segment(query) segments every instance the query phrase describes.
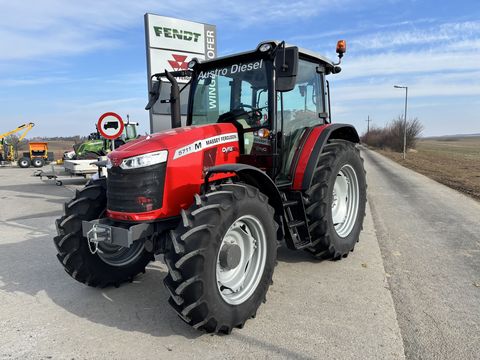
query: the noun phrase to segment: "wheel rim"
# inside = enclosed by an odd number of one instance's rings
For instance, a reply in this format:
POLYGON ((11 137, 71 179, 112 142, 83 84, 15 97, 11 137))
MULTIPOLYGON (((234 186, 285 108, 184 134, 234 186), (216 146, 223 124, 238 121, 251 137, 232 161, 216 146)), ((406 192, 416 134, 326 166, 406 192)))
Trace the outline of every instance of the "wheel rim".
POLYGON ((216 269, 216 279, 218 289, 224 301, 232 305, 238 305, 246 301, 253 294, 259 283, 265 267, 267 246, 267 242, 264 228, 260 221, 255 217, 251 215, 246 215, 239 218, 230 226, 223 239, 217 256, 216 269), (230 259, 236 257, 231 254, 238 255, 240 249, 239 258, 233 260, 233 264, 223 261, 225 257, 230 259))
POLYGON ((355 224, 357 216, 359 203, 359 188, 357 175, 353 167, 347 164, 341 168, 336 177, 332 197, 332 219, 336 233, 341 237, 347 237, 352 230, 355 224))
POLYGON ((98 245, 97 253, 101 260, 109 265, 119 267, 128 265, 136 260, 142 253, 144 249, 144 244, 142 240, 135 241, 129 248, 120 246, 108 244, 100 242, 98 245))

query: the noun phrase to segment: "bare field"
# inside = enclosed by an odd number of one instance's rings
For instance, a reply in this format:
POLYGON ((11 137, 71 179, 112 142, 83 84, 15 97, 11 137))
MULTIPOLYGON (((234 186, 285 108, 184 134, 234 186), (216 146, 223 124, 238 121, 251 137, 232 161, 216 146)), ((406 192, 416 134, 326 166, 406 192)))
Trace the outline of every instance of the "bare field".
POLYGON ((403 161, 401 153, 384 150, 377 150, 377 151, 404 166, 416 171, 452 188, 469 195, 480 201, 480 136, 471 137, 450 137, 431 139, 423 139, 418 142, 416 150, 410 151, 407 155, 407 159, 403 161))

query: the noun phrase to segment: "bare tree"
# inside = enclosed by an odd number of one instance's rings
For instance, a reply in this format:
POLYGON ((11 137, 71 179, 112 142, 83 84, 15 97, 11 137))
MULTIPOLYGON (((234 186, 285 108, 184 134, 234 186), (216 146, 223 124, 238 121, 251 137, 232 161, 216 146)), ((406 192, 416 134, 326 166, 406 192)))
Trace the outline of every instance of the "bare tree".
POLYGON ((18 135, 14 134, 13 134, 6 137, 5 142, 12 145, 14 150, 14 155, 16 159, 18 156, 18 151, 21 146, 25 143, 26 143, 26 140, 20 140, 18 135))
MULTIPOLYGON (((404 125, 405 127, 404 118, 400 116, 382 128, 377 127, 371 128, 367 138, 366 134, 362 135, 362 142, 366 143, 367 145, 379 148, 389 148, 394 151, 403 152, 404 125)), ((407 121, 406 138, 407 149, 410 148, 415 148, 419 136, 423 130, 423 126, 417 118, 413 118, 415 119, 407 121)))
POLYGON ((416 148, 417 142, 420 135, 423 131, 424 127, 417 118, 414 118, 414 119, 407 122, 407 149, 412 147, 412 149, 416 148))

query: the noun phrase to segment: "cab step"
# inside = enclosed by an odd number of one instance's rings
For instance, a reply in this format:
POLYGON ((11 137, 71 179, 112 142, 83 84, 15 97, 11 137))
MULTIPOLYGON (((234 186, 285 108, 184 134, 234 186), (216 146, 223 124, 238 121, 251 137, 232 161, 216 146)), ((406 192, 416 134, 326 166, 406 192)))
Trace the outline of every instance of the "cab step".
POLYGON ((308 222, 306 216, 302 193, 298 191, 290 191, 282 194, 283 207, 284 207, 288 230, 290 236, 286 238, 287 246, 291 249, 302 249, 311 245, 311 239, 308 228, 308 222))

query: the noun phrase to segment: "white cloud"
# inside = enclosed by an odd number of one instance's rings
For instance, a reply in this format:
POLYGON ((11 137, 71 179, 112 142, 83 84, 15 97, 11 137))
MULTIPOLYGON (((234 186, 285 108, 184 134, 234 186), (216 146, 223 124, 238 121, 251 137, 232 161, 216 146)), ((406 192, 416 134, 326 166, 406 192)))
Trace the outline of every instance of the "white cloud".
POLYGON ((351 42, 352 46, 367 50, 396 48, 408 45, 421 45, 420 49, 427 49, 433 46, 438 46, 438 43, 447 44, 454 41, 476 38, 480 35, 480 22, 466 21, 468 22, 446 23, 423 29, 417 28, 416 25, 409 26, 410 30, 393 31, 370 34, 355 38, 351 42))
POLYGON ((0 86, 10 87, 23 86, 41 85, 57 83, 66 82, 70 81, 67 77, 53 76, 48 76, 46 77, 38 77, 20 78, 22 77, 14 78, 0 79, 0 86))
POLYGON ((46 0, 42 1, 20 1, 3 2, 0 29, 0 61, 19 59, 31 60, 35 58, 63 56, 88 52, 101 48, 112 48, 125 44, 117 34, 130 28, 143 26, 143 16, 146 11, 180 17, 188 16, 200 21, 228 24, 230 28, 238 28, 261 24, 264 25, 277 22, 294 23, 300 19, 310 18, 322 12, 343 9, 343 5, 354 0, 341 0, 333 2, 326 0, 306 0, 292 3, 286 2, 272 2, 267 0, 234 2, 223 0, 216 1, 215 10, 192 14, 192 9, 211 9, 212 3, 206 0, 185 0, 181 2, 170 0, 160 2, 148 0, 121 2, 110 0, 97 1, 91 0, 77 1, 46 0))
POLYGON ((464 70, 471 70, 480 69, 480 49, 475 47, 479 40, 465 40, 462 44, 465 48, 469 47, 471 51, 467 53, 461 53, 447 49, 442 46, 432 50, 428 49, 419 49, 415 51, 393 51, 385 53, 378 53, 348 58, 346 55, 343 66, 343 73, 339 76, 342 80, 365 77, 391 76, 397 74, 416 74, 440 72, 443 71, 448 72, 464 70))
POLYGON ((86 103, 76 107, 79 109, 86 108, 94 110, 113 107, 123 106, 127 104, 136 104, 140 103, 145 102, 145 98, 133 97, 129 97, 131 98, 112 99, 87 103, 86 103))
POLYGON ((370 82, 334 82, 332 79, 332 98, 335 104, 337 104, 343 109, 356 108, 362 103, 366 103, 371 107, 373 103, 379 104, 384 103, 389 107, 388 100, 393 99, 398 99, 404 96, 404 90, 395 89, 392 85, 408 85, 410 99, 430 98, 449 100, 458 97, 480 97, 480 68, 479 70, 462 72, 429 74, 412 77, 407 83, 396 77, 376 79, 370 82))
MULTIPOLYGON (((71 78, 69 73, 58 73, 52 62, 102 49, 128 47, 125 37, 133 29, 142 29, 144 12, 151 12, 217 24, 224 35, 229 34, 233 39, 238 37, 243 28, 264 27, 291 33, 290 40, 318 50, 322 40, 344 36, 348 44, 348 52, 344 60, 343 73, 332 77, 334 110, 346 116, 361 111, 367 113, 372 103, 378 102, 374 107, 388 112, 390 99, 401 97, 401 93, 391 87, 395 83, 408 84, 412 99, 435 97, 455 102, 455 97, 480 96, 480 21, 451 22, 440 24, 434 19, 415 19, 375 25, 369 19, 365 22, 339 22, 336 27, 322 30, 322 15, 333 16, 343 11, 354 12, 354 7, 365 7, 364 1, 360 4, 352 0, 307 0, 292 2, 259 0, 235 1, 217 0, 213 10, 211 0, 160 1, 146 0, 120 2, 111 0, 97 1, 27 0, 2 2, 0 29, 0 67, 7 76, 0 80, 1 90, 8 94, 8 87, 14 87, 55 84, 66 89, 71 84, 74 90, 61 105, 57 98, 52 101, 52 110, 42 116, 45 120, 65 117, 72 119, 96 118, 99 112, 112 107, 121 111, 136 109, 139 118, 147 119, 147 113, 142 110, 146 99, 146 74, 136 69, 128 69, 135 72, 110 78, 71 78), (54 71, 22 77, 22 63, 39 69, 46 60, 54 71), (304 19, 318 19, 318 29, 303 29, 304 19), (191 9, 206 9, 200 12, 191 9), (68 101, 69 96, 76 100, 68 101)), ((231 51, 221 50, 222 55, 237 50, 232 40, 231 51)), ((324 47, 332 55, 334 43, 324 47)), ((9 101, 10 96, 0 100, 9 101)))

